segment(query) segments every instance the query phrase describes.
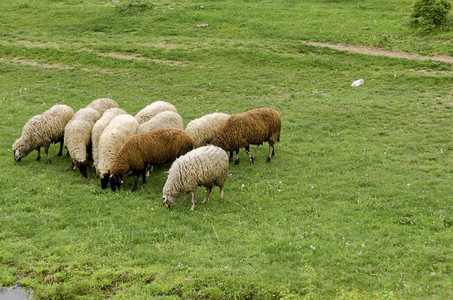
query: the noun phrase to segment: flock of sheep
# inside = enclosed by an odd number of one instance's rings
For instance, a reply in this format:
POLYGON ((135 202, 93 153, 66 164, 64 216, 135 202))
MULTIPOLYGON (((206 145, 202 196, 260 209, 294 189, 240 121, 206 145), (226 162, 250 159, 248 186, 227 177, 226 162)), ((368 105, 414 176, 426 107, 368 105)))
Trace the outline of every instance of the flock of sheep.
POLYGON ((51 143, 61 143, 58 155, 62 155, 64 143, 72 160, 72 170, 78 169, 83 177, 87 177, 87 168, 91 159, 97 175, 101 180, 101 186, 104 190, 109 184, 114 192, 123 184, 123 178, 131 173, 136 176, 132 192, 137 189, 138 178, 141 174, 144 184, 148 173, 154 166, 172 162, 166 182, 163 188, 163 202, 169 208, 181 194, 191 193, 192 201, 191 211, 195 209, 195 191, 198 186, 205 186, 207 190, 203 203, 207 202, 213 186, 220 187, 220 201, 223 201, 223 188, 228 176, 229 160, 233 158, 233 152, 236 152, 235 164, 239 164, 239 149, 244 148, 250 159, 250 164, 254 162, 248 145, 260 145, 264 142, 269 142, 269 152, 266 162, 270 162, 271 158, 275 153, 274 144, 280 141, 281 120, 278 112, 270 108, 259 108, 231 116, 224 113, 212 113, 191 121, 184 128, 182 119, 174 105, 163 101, 156 101, 145 107, 134 116, 130 115, 113 100, 108 98, 100 98, 74 113, 73 109, 66 105, 55 105, 43 113, 32 118, 24 125, 21 136, 12 146, 15 160, 19 161, 33 150, 38 152, 37 160, 40 160, 40 148, 44 148, 47 158, 47 164, 51 163, 48 150, 51 143), (230 152, 229 158, 226 151, 230 152))

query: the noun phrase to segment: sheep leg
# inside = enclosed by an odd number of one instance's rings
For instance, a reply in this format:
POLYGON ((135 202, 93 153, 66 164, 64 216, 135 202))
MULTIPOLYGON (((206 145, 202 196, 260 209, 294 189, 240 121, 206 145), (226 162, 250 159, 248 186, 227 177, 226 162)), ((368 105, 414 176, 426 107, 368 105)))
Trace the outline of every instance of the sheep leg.
POLYGON ((63 139, 60 139, 60 146, 59 151, 57 155, 58 156, 62 156, 63 147, 63 143, 64 143, 63 139))
POLYGON ((230 151, 229 160, 231 161, 233 158, 233 151, 230 151))
POLYGON ((271 157, 275 155, 274 148, 274 143, 273 143, 269 141, 269 153, 267 158, 266 163, 270 163, 271 159, 271 157))
POLYGON ((237 149, 236 152, 236 156, 235 165, 238 165, 239 163, 239 149, 237 149))
POLYGON ((149 177, 150 176, 150 172, 152 172, 154 167, 154 165, 147 164, 149 165, 146 166, 146 177, 149 177))
POLYGON ((41 148, 40 146, 37 150, 38 152, 37 156, 36 161, 40 161, 41 157, 40 152, 41 148))
POLYGON ((51 164, 51 162, 48 149, 50 148, 48 147, 44 147, 44 148, 46 155, 47 159, 46 163, 49 164, 51 164))
POLYGON ((254 162, 254 160, 249 149, 249 145, 245 147, 245 150, 249 157, 250 163, 251 164, 255 163, 254 162))
POLYGON ((135 176, 133 189, 130 191, 133 192, 137 190, 138 181, 139 173, 137 172, 133 172, 136 174, 134 174, 135 176))
POLYGON ((219 202, 222 202, 223 201, 224 193, 224 189, 222 185, 220 188, 220 195, 219 202))
POLYGON ((211 193, 212 187, 208 187, 207 190, 206 196, 205 197, 202 203, 202 204, 206 204, 208 202, 210 193, 211 193))
POLYGON ((146 183, 146 179, 147 175, 146 169, 142 171, 142 183, 145 184, 146 183))
POLYGON ((195 197, 195 191, 193 192, 191 192, 191 200, 192 202, 191 209, 189 210, 194 211, 195 209, 196 202, 195 197))

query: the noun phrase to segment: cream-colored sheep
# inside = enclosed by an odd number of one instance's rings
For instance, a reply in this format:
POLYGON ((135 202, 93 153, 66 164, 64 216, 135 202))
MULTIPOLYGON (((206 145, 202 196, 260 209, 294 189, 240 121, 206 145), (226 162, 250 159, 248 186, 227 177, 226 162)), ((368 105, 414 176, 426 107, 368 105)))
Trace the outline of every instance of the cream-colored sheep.
POLYGON ((91 132, 95 122, 102 116, 97 110, 87 107, 79 110, 68 123, 65 128, 64 135, 64 140, 73 162, 73 170, 77 167, 80 171, 82 176, 86 178, 87 176, 86 170, 88 165, 87 154, 87 149, 91 144, 91 132))
POLYGON ((141 124, 149 120, 155 116, 159 113, 165 111, 170 111, 177 112, 177 110, 175 106, 170 103, 163 101, 156 101, 149 105, 148 105, 137 113, 135 116, 140 124, 141 124))
POLYGON ((66 124, 70 121, 74 114, 73 109, 66 105, 54 105, 48 110, 39 115, 37 115, 32 118, 24 125, 21 137, 15 141, 12 147, 14 154, 15 161, 19 161, 33 150, 38 150, 38 155, 36 160, 40 160, 40 148, 43 146, 47 157, 47 164, 51 163, 48 151, 51 143, 60 142, 60 149, 58 155, 61 156, 62 152, 65 128, 66 124))
POLYGON ((109 98, 101 98, 94 100, 89 104, 86 106, 95 109, 102 115, 106 110, 110 108, 119 107, 118 103, 115 101, 109 98))
POLYGON ((96 173, 98 176, 97 167, 99 156, 98 148, 99 144, 99 139, 102 133, 107 126, 113 118, 119 115, 124 114, 128 114, 123 108, 111 108, 105 111, 99 120, 93 125, 91 136, 92 148, 93 164, 96 170, 96 173))
POLYGON ((169 111, 164 111, 159 113, 155 116, 149 120, 141 124, 140 124, 139 128, 137 132, 138 134, 147 132, 159 129, 178 129, 182 130, 184 129, 183 125, 183 121, 181 117, 177 112, 169 111))
POLYGON ((205 145, 211 142, 218 132, 223 125, 230 116, 231 115, 219 112, 215 112, 217 113, 212 113, 193 120, 188 123, 185 130, 192 138, 194 142, 194 149, 205 145))
POLYGON ((172 165, 169 170, 167 179, 163 189, 163 197, 164 203, 169 209, 179 196, 185 193, 191 193, 192 205, 191 210, 195 209, 196 202, 195 197, 195 192, 198 186, 205 186, 207 190, 203 203, 207 203, 213 186, 219 186, 220 190, 220 197, 219 201, 223 201, 223 191, 224 185, 228 177, 229 163, 228 157, 224 150, 216 146, 210 145, 197 148, 178 158, 172 165))
POLYGON ((99 152, 98 170, 101 181, 101 186, 103 189, 107 188, 110 174, 110 169, 119 150, 124 143, 126 139, 136 134, 139 124, 135 117, 128 114, 122 114, 113 118, 106 128, 104 130, 99 140, 99 152))

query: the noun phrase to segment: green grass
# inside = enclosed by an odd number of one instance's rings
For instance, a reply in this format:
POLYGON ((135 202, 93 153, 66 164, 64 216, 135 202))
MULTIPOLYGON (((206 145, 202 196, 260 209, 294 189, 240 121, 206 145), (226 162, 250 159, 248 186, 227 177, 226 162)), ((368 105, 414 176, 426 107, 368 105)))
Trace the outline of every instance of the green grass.
POLYGON ((67 0, 8 1, 0 2, 0 195, 0 286, 21 285, 32 288, 37 299, 113 298, 117 299, 178 298, 265 298, 416 299, 452 297, 452 226, 453 164, 452 123, 453 95, 452 66, 445 63, 366 56, 304 45, 302 40, 375 46, 414 53, 451 55, 452 30, 422 37, 409 26, 410 1, 262 1, 152 2, 67 0), (169 165, 158 167, 140 190, 130 194, 133 179, 128 177, 121 192, 103 191, 91 168, 88 180, 70 170, 70 158, 57 156, 58 146, 51 146, 51 165, 35 161, 36 151, 16 164, 11 147, 27 120, 57 103, 69 104, 76 110, 99 97, 111 97, 132 115, 155 100, 166 100, 176 105, 185 123, 215 110, 235 114, 257 107, 271 106, 282 115, 282 136, 271 164, 265 164, 267 145, 251 148, 256 164, 250 166, 243 150, 240 165, 231 165, 223 203, 218 203, 219 190, 214 188, 209 204, 201 205, 204 189, 198 189, 196 211, 190 212, 190 196, 181 197, 170 211, 162 205, 161 195, 169 165), (364 77, 365 85, 351 89, 350 82, 364 77), (194 28, 197 23, 209 23, 209 28, 194 28))

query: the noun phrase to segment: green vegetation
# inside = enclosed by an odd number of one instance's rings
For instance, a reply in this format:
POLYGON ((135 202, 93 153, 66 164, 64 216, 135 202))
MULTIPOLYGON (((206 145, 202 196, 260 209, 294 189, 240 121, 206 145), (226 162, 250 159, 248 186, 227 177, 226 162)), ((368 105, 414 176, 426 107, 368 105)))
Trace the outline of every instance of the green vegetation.
MULTIPOLYGON (((308 46, 304 40, 374 46, 417 53, 452 55, 451 30, 420 36, 410 25, 411 1, 194 1, 151 1, 43 0, 27 1, 5 0, 0 2, 0 267, 0 286, 20 285, 32 288, 37 299, 145 299, 154 297, 215 299, 330 298, 350 299, 449 298, 453 297, 452 272, 453 118, 452 66, 447 63, 367 56, 308 46), (218 189, 213 190, 210 202, 190 212, 190 196, 182 197, 170 211, 162 205, 162 190, 169 164, 154 169, 146 185, 130 194, 133 180, 128 178, 121 192, 104 191, 90 169, 88 180, 71 171, 69 157, 57 157, 58 146, 51 146, 51 165, 35 161, 36 151, 16 164, 11 147, 27 120, 57 103, 69 104, 76 110, 99 97, 111 97, 132 115, 154 100, 167 100, 177 107, 186 124, 193 119, 216 110, 232 114, 267 105, 280 111, 282 118, 282 136, 271 164, 265 164, 268 146, 250 146, 256 162, 250 166, 243 150, 239 166, 231 164, 223 202, 218 204, 218 189), (350 84, 361 77, 366 83, 353 89, 350 84), (210 24, 208 28, 195 28, 198 23, 210 24)), ((200 203, 205 189, 198 189, 197 198, 200 203)))
POLYGON ((414 10, 411 16, 411 20, 412 24, 419 28, 423 31, 428 32, 438 29, 442 28, 448 25, 448 19, 447 17, 452 5, 446 0, 417 0, 414 4, 414 10))

